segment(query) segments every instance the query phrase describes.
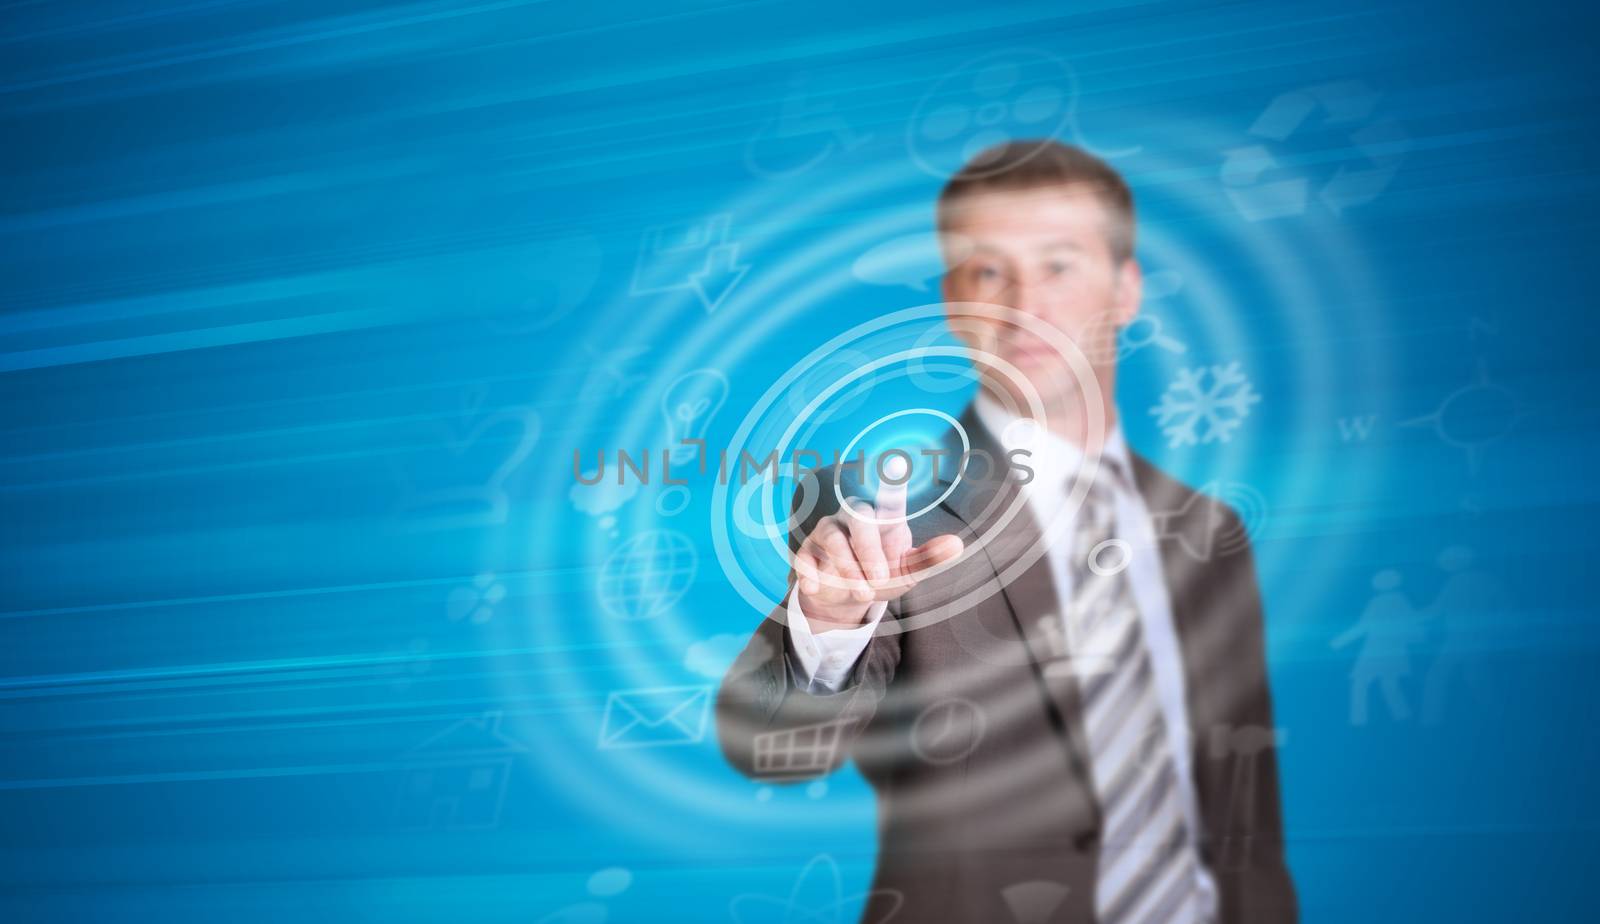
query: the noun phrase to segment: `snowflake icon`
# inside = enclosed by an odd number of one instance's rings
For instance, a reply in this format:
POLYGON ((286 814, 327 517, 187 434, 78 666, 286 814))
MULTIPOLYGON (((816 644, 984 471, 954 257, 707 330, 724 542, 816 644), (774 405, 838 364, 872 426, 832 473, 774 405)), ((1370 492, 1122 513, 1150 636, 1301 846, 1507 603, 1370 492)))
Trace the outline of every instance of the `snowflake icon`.
POLYGON ((1162 397, 1160 403, 1149 410, 1162 427, 1170 448, 1217 442, 1227 442, 1249 414, 1251 406, 1262 400, 1236 363, 1225 365, 1215 365, 1181 369, 1162 397))

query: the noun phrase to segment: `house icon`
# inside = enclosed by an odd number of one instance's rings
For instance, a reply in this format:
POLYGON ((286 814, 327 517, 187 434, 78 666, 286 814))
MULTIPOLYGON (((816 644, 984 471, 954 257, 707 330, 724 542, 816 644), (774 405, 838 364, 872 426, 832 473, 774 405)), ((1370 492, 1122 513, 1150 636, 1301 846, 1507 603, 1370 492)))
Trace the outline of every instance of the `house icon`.
POLYGON ((395 815, 396 826, 403 830, 482 830, 499 826, 509 776, 518 755, 528 752, 528 746, 501 731, 502 712, 489 710, 480 716, 461 719, 405 752, 403 761, 409 764, 402 774, 395 815))

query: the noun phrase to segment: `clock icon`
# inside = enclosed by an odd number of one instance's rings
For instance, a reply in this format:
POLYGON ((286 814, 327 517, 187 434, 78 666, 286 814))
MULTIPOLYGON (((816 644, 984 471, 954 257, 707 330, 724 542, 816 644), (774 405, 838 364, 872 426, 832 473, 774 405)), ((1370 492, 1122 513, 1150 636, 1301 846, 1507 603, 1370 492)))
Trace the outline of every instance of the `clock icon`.
POLYGON ((916 718, 911 729, 911 747, 918 757, 932 764, 943 765, 954 763, 968 757, 981 741, 985 728, 985 718, 974 704, 965 699, 951 698, 933 703, 916 718))

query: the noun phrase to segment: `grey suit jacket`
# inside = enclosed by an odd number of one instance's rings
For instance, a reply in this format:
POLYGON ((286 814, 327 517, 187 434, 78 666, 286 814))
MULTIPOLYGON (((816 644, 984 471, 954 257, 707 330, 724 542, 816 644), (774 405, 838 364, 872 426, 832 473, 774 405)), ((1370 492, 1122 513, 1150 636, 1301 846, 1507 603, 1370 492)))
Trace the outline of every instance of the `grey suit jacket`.
MULTIPOLYGON (((917 545, 943 533, 992 539, 957 567, 924 582, 890 607, 842 693, 818 695, 797 688, 788 667, 789 645, 782 606, 765 620, 723 681, 717 700, 718 739, 729 762, 754 778, 788 783, 824 775, 852 756, 879 796, 879 861, 863 922, 1001 922, 1013 920, 1017 903, 1059 901, 1049 922, 1091 922, 1101 819, 1090 776, 1076 680, 1070 672, 1045 671, 1046 631, 1061 607, 1044 557, 1028 562, 1040 531, 1004 470, 960 478, 946 500, 910 524, 917 545), (954 615, 929 622, 935 611, 954 615)), ((1253 561, 1236 513, 1178 483, 1136 455, 1133 477, 1152 514, 1160 519, 1161 555, 1185 670, 1194 782, 1202 821, 1201 856, 1217 883, 1222 923, 1296 921, 1296 898, 1284 858, 1271 704, 1265 671, 1262 614, 1253 561)), ((822 501, 791 535, 792 549, 820 518, 836 511, 829 469, 817 473, 822 501)), ((961 421, 975 444, 1005 466, 1005 456, 969 409, 961 421)))

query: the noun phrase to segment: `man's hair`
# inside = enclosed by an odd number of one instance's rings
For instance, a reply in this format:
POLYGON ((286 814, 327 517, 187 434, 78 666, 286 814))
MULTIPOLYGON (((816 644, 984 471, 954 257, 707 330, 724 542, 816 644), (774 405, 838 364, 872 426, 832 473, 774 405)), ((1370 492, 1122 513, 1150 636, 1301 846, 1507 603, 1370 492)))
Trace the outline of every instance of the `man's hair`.
POLYGON ((941 232, 949 230, 955 219, 960 200, 985 192, 1012 192, 1053 187, 1076 187, 1089 189, 1103 205, 1107 214, 1107 241, 1115 263, 1120 263, 1132 256, 1134 244, 1134 209, 1131 191, 1121 175, 1099 158, 1079 148, 1048 139, 1008 141, 983 150, 969 160, 944 186, 937 203, 937 226, 941 232))

